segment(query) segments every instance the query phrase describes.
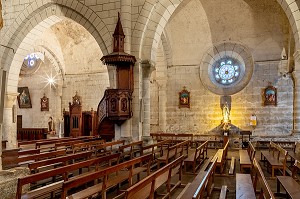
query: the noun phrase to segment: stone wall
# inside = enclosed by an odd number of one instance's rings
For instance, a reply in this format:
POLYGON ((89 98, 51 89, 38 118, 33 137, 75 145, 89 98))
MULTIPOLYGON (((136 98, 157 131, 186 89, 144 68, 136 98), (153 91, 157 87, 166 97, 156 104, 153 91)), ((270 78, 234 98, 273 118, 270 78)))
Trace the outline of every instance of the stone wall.
POLYGON ((72 102, 72 97, 76 94, 74 93, 78 92, 78 95, 82 97, 82 110, 85 111, 90 111, 92 107, 96 112, 97 110, 98 105, 104 94, 105 88, 109 87, 108 74, 109 73, 97 73, 91 74, 93 73, 89 74, 69 75, 66 75, 65 79, 65 83, 63 89, 62 104, 62 108, 65 108, 68 112, 69 108, 69 102, 72 102))
POLYGON ((3 22, 2 11, 2 4, 0 0, 0 30, 1 30, 3 26, 3 22))
POLYGON ((162 77, 156 77, 162 71, 167 70, 163 77, 166 81, 166 95, 164 100, 159 94, 159 100, 156 94, 165 89, 152 84, 151 110, 152 118, 151 131, 183 132, 199 134, 208 133, 221 124, 222 116, 222 111, 220 107, 220 96, 205 89, 199 77, 201 59, 209 47, 225 41, 236 41, 241 43, 250 50, 255 64, 252 78, 246 87, 238 93, 232 95, 231 118, 231 123, 241 129, 250 129, 250 116, 255 113, 257 117, 257 126, 255 130, 255 135, 288 135, 293 127, 293 82, 290 76, 281 74, 282 68, 286 68, 285 73, 289 71, 287 61, 280 61, 282 52, 287 46, 289 27, 287 18, 280 6, 272 1, 254 1, 249 4, 238 0, 234 0, 229 3, 218 1, 200 1, 192 0, 180 5, 172 16, 165 29, 166 38, 171 46, 164 45, 157 50, 156 58, 157 58, 155 74, 151 75, 155 82, 162 77), (262 91, 268 86, 269 82, 278 89, 278 106, 263 106, 262 91), (178 94, 184 87, 191 92, 191 108, 178 108, 179 98, 178 94), (166 130, 163 129, 161 120, 155 120, 157 110, 166 114, 166 130), (166 110, 161 109, 158 104, 165 100, 166 110), (163 59, 172 60, 167 63, 162 63, 163 59), (251 14, 255 17, 247 17, 251 14), (274 18, 279 19, 274 22, 274 18), (164 53, 161 53, 162 48, 164 53))

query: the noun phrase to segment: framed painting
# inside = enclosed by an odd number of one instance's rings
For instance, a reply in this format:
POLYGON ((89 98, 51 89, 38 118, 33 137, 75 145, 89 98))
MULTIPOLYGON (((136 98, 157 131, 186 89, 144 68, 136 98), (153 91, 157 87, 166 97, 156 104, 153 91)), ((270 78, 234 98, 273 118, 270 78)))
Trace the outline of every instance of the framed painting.
POLYGON ((185 86, 184 88, 183 86, 183 90, 179 92, 179 108, 190 108, 190 92, 187 91, 185 86))
POLYGON ((49 111, 49 98, 46 97, 44 93, 43 99, 42 97, 41 100, 41 111, 49 111))
POLYGON ((264 106, 271 105, 277 106, 277 89, 274 87, 270 85, 264 89, 263 92, 263 104, 264 106))
POLYGON ((28 87, 18 87, 18 92, 19 94, 17 98, 18 100, 19 108, 32 108, 31 99, 30 100, 30 95, 28 87))

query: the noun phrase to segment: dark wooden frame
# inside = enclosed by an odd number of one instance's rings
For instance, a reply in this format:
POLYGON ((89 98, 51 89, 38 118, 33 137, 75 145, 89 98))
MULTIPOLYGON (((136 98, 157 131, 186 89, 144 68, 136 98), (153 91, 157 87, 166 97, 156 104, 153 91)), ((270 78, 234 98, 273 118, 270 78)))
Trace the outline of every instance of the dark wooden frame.
POLYGON ((190 92, 186 90, 186 87, 183 87, 183 90, 179 92, 179 108, 190 108, 190 92))
POLYGON ((271 105, 277 106, 277 89, 274 87, 270 85, 266 87, 263 91, 263 104, 264 106, 271 105))
POLYGON ((49 111, 49 98, 48 98, 44 95, 41 99, 41 111, 49 111))
POLYGON ((30 95, 28 87, 18 87, 18 92, 19 94, 17 98, 18 100, 19 108, 32 108, 31 99, 30 100, 30 95), (20 98, 23 92, 24 91, 28 98, 28 100, 27 98, 28 102, 24 104, 20 102, 22 101, 21 100, 20 98))

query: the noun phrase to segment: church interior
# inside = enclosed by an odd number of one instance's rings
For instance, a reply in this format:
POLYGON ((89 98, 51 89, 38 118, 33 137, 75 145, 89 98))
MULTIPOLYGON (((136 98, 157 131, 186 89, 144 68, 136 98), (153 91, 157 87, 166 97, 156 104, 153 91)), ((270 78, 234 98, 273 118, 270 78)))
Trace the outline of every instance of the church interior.
POLYGON ((0 148, 0 185, 1 189, 0 198, 64 198, 176 198, 180 199, 209 198, 246 198, 300 198, 300 82, 300 30, 300 0, 62 0, 0 0, 0 139, 2 144, 0 148))

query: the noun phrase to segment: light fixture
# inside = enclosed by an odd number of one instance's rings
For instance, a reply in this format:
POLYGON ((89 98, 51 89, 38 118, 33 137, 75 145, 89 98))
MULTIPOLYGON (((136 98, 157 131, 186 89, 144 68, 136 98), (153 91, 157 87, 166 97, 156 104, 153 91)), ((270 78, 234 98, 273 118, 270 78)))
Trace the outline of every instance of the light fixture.
POLYGON ((47 76, 43 77, 45 76, 40 76, 45 80, 43 81, 47 84, 44 86, 44 88, 48 86, 49 84, 51 90, 51 86, 52 87, 56 88, 56 86, 58 79, 56 78, 58 74, 56 73, 53 77, 52 71, 51 69, 51 73, 50 75, 46 73, 44 74, 47 76))

